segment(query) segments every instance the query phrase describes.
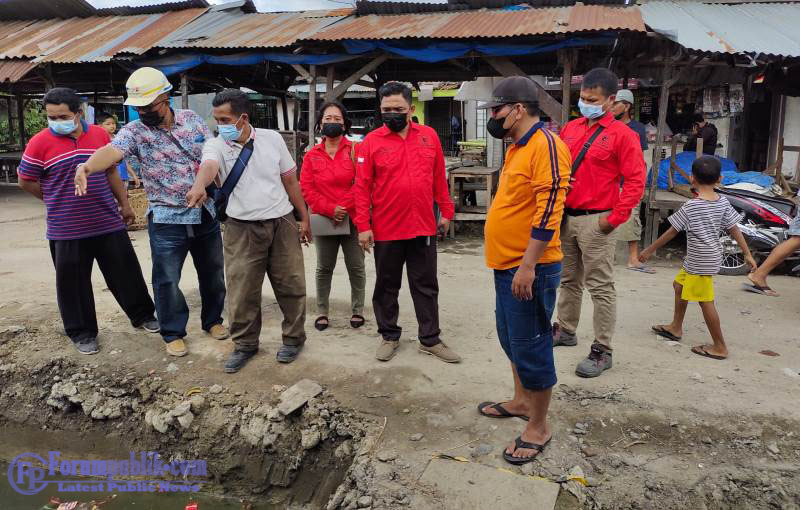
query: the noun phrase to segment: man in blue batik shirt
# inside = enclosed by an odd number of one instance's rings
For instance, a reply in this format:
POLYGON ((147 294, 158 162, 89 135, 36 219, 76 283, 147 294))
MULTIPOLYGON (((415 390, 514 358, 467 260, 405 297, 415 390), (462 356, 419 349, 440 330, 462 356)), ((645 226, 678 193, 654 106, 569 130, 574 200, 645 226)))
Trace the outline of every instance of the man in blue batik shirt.
POLYGON ((209 129, 201 117, 191 110, 171 109, 169 102, 169 91, 173 88, 164 74, 156 69, 145 67, 134 72, 126 82, 127 96, 125 104, 133 107, 139 112, 139 119, 124 126, 109 145, 99 150, 75 171, 76 193, 84 195, 87 175, 104 170, 125 158, 137 157, 141 165, 140 175, 149 200, 148 227, 153 263, 152 283, 157 314, 168 354, 175 356, 187 355, 185 341, 189 310, 179 286, 181 270, 187 254, 191 253, 198 276, 202 306, 201 319, 203 330, 220 341, 229 337, 221 316, 225 298, 224 268, 220 228, 211 201, 202 208, 190 208, 186 202, 186 194, 191 188, 200 162, 203 144, 209 136, 209 129))

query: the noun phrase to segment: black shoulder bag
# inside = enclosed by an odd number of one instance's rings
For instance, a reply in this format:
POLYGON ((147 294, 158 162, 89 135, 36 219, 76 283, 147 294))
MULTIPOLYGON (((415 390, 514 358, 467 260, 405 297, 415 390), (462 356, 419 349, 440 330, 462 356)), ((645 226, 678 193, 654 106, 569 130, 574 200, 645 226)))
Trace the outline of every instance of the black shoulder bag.
MULTIPOLYGON (((235 164, 230 173, 221 187, 219 187, 213 182, 206 187, 206 193, 214 205, 217 220, 224 222, 227 218, 226 210, 229 198, 233 190, 237 184, 253 152, 254 140, 252 137, 245 144, 241 150, 235 164)), ((191 160, 196 163, 199 163, 198 159, 190 152, 182 146, 172 133, 166 132, 169 139, 191 160)))
POLYGON ((206 187, 206 192, 209 198, 213 201, 217 215, 218 220, 224 222, 227 218, 226 210, 229 198, 241 177, 253 153, 254 139, 250 138, 242 148, 236 161, 230 173, 220 188, 213 182, 206 187))
POLYGON ((597 129, 587 141, 586 141, 581 150, 573 162, 571 169, 571 180, 573 180, 589 149, 598 136, 599 136, 605 127, 599 124, 597 129))

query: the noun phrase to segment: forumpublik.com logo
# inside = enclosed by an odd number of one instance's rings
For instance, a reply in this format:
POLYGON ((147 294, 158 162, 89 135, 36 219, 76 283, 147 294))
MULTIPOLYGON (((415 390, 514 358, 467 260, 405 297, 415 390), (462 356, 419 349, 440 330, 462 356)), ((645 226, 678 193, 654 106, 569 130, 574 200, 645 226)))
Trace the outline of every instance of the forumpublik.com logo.
POLYGON ((155 452, 130 452, 129 458, 119 459, 66 459, 57 451, 49 451, 46 459, 34 453, 24 453, 15 457, 8 467, 8 479, 11 486, 15 491, 23 495, 35 495, 49 487, 61 492, 89 493, 104 492, 198 492, 202 484, 207 481, 207 465, 205 460, 178 460, 166 461, 155 452))

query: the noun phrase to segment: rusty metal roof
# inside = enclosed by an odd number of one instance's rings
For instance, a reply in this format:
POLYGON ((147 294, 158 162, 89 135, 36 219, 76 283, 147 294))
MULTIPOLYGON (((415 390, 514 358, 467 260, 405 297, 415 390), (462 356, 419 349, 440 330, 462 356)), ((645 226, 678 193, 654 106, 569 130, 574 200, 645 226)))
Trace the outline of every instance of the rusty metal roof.
POLYGON ((342 16, 322 16, 316 11, 288 13, 261 13, 249 14, 233 9, 209 12, 158 43, 157 47, 174 48, 276 48, 289 46, 300 40, 309 38, 327 26, 342 19, 342 16))
POLYGON ((638 7, 615 7, 591 5, 576 5, 567 7, 535 8, 514 11, 485 9, 470 11, 379 16, 370 15, 346 19, 310 36, 307 40, 330 41, 349 39, 386 39, 419 38, 458 39, 482 37, 508 37, 549 34, 561 34, 590 31, 625 30, 645 32, 645 27, 638 7))
POLYGON ((37 65, 29 60, 25 59, 17 59, 15 60, 0 60, 0 83, 9 82, 14 83, 21 79, 37 65))
POLYGON ((161 14, 130 16, 111 16, 52 20, 0 22, 0 58, 32 58, 39 62, 70 63, 107 61, 117 54, 142 54, 160 40, 204 13, 206 8, 183 10, 161 14))

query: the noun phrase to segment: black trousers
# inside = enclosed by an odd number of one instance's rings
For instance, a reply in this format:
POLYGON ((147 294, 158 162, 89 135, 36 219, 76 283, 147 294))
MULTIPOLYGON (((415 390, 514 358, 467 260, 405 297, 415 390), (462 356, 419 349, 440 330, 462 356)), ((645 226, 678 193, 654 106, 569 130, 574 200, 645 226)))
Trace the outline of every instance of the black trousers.
POLYGON ((379 333, 387 340, 399 340, 403 330, 398 326, 399 307, 398 298, 402 282, 403 266, 405 265, 412 298, 419 327, 419 340, 423 345, 432 346, 440 342, 440 332, 439 323, 436 236, 422 237, 406 240, 376 242, 374 247, 376 270, 376 282, 373 298, 373 306, 379 333))
POLYGON ((144 322, 154 318, 155 307, 151 298, 136 255, 126 229, 115 232, 79 240, 50 240, 50 249, 56 272, 57 301, 66 333, 74 341, 96 338, 98 331, 91 279, 94 260, 96 260, 109 289, 134 326, 138 327, 144 322))

